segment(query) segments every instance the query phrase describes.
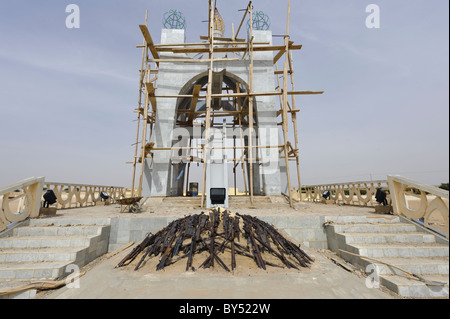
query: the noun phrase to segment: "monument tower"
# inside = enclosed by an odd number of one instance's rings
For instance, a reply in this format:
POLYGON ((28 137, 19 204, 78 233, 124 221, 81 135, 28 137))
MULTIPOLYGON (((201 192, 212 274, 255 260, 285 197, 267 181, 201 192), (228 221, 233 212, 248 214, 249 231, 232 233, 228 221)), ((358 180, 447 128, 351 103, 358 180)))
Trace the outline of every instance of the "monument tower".
POLYGON ((140 80, 139 100, 137 111, 138 120, 133 168, 132 190, 140 196, 183 196, 189 189, 189 181, 199 181, 203 207, 217 204, 227 206, 230 187, 236 188, 237 174, 239 174, 250 200, 259 195, 289 195, 291 206, 293 189, 289 161, 296 161, 297 185, 300 189, 299 149, 297 119, 296 94, 320 94, 324 92, 295 91, 292 52, 302 48, 289 38, 289 5, 286 31, 282 45, 274 45, 268 16, 260 11, 255 11, 250 1, 236 32, 232 26, 231 37, 225 37, 225 24, 218 10, 209 0, 208 34, 200 36, 200 42, 186 43, 186 19, 180 11, 172 10, 165 14, 160 44, 154 43, 146 24, 139 26, 144 37, 140 80), (190 176, 191 165, 202 166, 202 175, 194 177, 190 176), (292 123, 294 141, 288 141, 289 116, 292 123), (284 56, 283 66, 279 69, 278 64, 284 56), (247 26, 246 35, 240 36, 247 26))

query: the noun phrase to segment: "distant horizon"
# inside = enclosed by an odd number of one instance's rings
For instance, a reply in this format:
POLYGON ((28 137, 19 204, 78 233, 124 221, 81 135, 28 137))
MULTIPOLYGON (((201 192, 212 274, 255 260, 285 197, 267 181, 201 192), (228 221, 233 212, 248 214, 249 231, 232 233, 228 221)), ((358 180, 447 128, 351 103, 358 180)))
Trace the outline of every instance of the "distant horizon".
MULTIPOLYGON (((291 1, 290 39, 304 47, 293 55, 296 90, 326 91, 323 95, 297 97, 299 123, 300 163, 302 186, 387 179, 387 175, 399 175, 434 186, 449 182, 449 2, 415 0, 331 1, 291 1), (369 28, 366 21, 371 13, 365 11, 369 4, 376 4, 380 10, 379 28, 369 28)), ((131 187, 132 165, 125 164, 133 159, 137 117, 133 111, 137 106, 140 62, 142 38, 138 25, 144 23, 145 11, 149 9, 148 26, 154 42, 159 44, 163 13, 176 8, 186 16, 186 42, 198 42, 200 35, 207 33, 208 1, 202 0, 199 6, 180 0, 87 1, 21 0, 0 3, 0 57, 0 135, 0 188, 30 177, 44 176, 50 182, 131 187), (67 28, 68 4, 76 4, 80 10, 79 28, 67 28)), ((274 35, 285 34, 288 1, 253 0, 254 9, 264 11, 270 18, 270 28, 274 35)), ((218 0, 217 5, 225 24, 225 36, 231 36, 231 22, 237 30, 246 2, 235 0, 218 0)), ((192 179, 201 180, 201 174, 194 169, 192 179)), ((296 187, 296 175, 291 173, 291 181, 296 187)), ((273 40, 276 45, 282 39, 274 36, 273 40)), ((239 36, 246 33, 246 23, 239 36)))

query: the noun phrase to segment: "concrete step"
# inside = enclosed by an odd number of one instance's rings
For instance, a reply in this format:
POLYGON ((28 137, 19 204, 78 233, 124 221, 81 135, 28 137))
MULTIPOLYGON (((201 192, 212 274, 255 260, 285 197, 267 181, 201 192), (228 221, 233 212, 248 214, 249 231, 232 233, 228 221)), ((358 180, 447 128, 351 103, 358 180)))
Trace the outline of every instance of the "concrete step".
POLYGON ((48 236, 43 235, 39 236, 25 236, 15 237, 17 236, 2 238, 0 240, 0 251, 4 249, 17 248, 38 248, 61 247, 85 247, 90 245, 91 239, 96 235, 79 235, 71 236, 67 235, 53 236, 48 236))
POLYGON ((13 236, 38 236, 42 235, 51 236, 56 236, 79 235, 96 235, 100 234, 101 227, 93 225, 94 226, 74 226, 70 227, 66 226, 38 226, 18 227, 13 230, 13 236))
POLYGON ((85 246, 81 247, 68 247, 40 248, 36 249, 22 248, 4 248, 0 250, 0 263, 14 263, 27 262, 25 263, 33 262, 37 263, 42 262, 57 262, 66 261, 68 262, 73 261, 81 259, 80 258, 79 254, 83 253, 88 248, 85 246))
POLYGON ((331 222, 336 225, 349 224, 385 224, 400 223, 401 221, 400 216, 384 215, 379 215, 381 216, 375 215, 377 216, 326 216, 324 222, 331 222))
POLYGON ((431 257, 442 256, 449 257, 449 248, 448 246, 436 243, 426 243, 418 245, 417 243, 386 243, 384 244, 351 244, 347 245, 346 250, 360 255, 374 258, 385 257, 431 257))
MULTIPOLYGON (((408 258, 394 257, 390 258, 386 257, 382 258, 376 258, 382 262, 396 266, 411 273, 422 275, 443 275, 449 277, 449 257, 412 257, 408 258)), ((405 275, 405 273, 400 270, 382 263, 368 261, 368 264, 372 263, 376 264, 380 275, 405 275)))
POLYGON ((388 218, 369 219, 370 217, 339 216, 330 219, 331 223, 327 226, 327 232, 329 247, 340 254, 346 260, 366 272, 370 278, 374 278, 373 268, 374 264, 378 272, 380 284, 400 295, 406 297, 448 297, 449 265, 449 247, 447 242, 426 231, 422 231, 418 226, 401 221, 393 215, 388 218), (418 275, 427 279, 447 283, 446 287, 429 287, 400 270, 385 264, 383 262, 399 267, 404 270, 418 275), (339 250, 339 249, 360 255, 377 259, 379 262, 348 254, 339 250))
POLYGON ((59 262, 38 262, 40 263, 32 262, 28 263, 24 262, 18 263, 13 262, 9 263, 0 263, 0 287, 10 287, 22 284, 22 281, 45 280, 54 280, 62 278, 66 271, 67 266, 72 263, 68 261, 61 261, 59 262))
MULTIPOLYGON (((110 229, 110 219, 65 219, 43 218, 29 220, 27 224, 16 228, 6 237, 0 238, 0 287, 10 287, 16 285, 24 280, 48 280, 61 279, 72 272, 72 268, 66 270, 67 266, 74 265, 81 267, 107 252, 110 229)), ((32 294, 19 294, 5 297, 12 298, 25 298, 32 294)))
POLYGON ((350 232, 346 233, 337 233, 336 235, 344 239, 347 244, 357 244, 361 243, 374 244, 397 243, 435 243, 436 239, 434 235, 421 232, 387 232, 385 233, 381 232, 374 233, 360 232, 362 233, 354 232, 350 232))
POLYGON ((356 224, 332 224, 329 226, 333 229, 335 233, 395 233, 402 232, 400 233, 412 232, 416 232, 417 230, 416 226, 411 224, 401 223, 385 223, 369 224, 371 223, 363 224, 358 223, 356 224))
POLYGON ((112 219, 108 218, 61 218, 63 219, 55 218, 41 218, 37 219, 30 219, 28 226, 43 226, 47 227, 52 226, 72 226, 70 227, 77 226, 94 226, 92 225, 101 226, 105 226, 110 225, 112 219))
MULTIPOLYGON (((376 265, 380 275, 404 275, 406 273, 392 266, 396 266, 404 270, 414 274, 423 275, 427 274, 432 275, 449 275, 449 256, 439 256, 437 257, 382 257, 376 258, 377 261, 356 257, 352 259, 352 263, 359 266, 362 269, 367 271, 369 270, 368 265, 376 265)), ((348 261, 351 256, 343 253, 343 257, 348 261)))
POLYGON ((399 295, 406 297, 421 298, 449 297, 449 290, 448 285, 449 281, 449 277, 444 275, 429 275, 423 276, 426 280, 430 280, 447 283, 445 286, 428 286, 421 281, 414 279, 410 278, 406 275, 379 275, 380 283, 381 284, 399 295))

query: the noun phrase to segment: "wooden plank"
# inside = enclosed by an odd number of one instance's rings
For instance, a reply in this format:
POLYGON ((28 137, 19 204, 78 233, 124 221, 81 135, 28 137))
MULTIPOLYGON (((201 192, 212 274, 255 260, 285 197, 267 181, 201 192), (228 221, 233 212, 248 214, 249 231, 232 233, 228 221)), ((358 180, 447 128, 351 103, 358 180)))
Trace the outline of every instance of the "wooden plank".
POLYGON ((80 273, 75 272, 63 279, 58 281, 36 281, 29 284, 14 287, 2 288, 0 290, 0 296, 15 294, 29 290, 49 290, 56 289, 60 287, 64 286, 81 277, 85 275, 87 271, 84 271, 80 273))
POLYGON ((195 107, 196 107, 199 97, 199 93, 202 86, 198 84, 196 85, 194 85, 193 94, 190 107, 188 122, 192 123, 192 122, 194 118, 195 107))
POLYGON ((155 113, 156 113, 156 106, 157 106, 155 93, 155 89, 152 83, 148 82, 145 83, 145 84, 147 92, 149 96, 150 101, 152 106, 152 112, 155 113))
POLYGON ((139 27, 150 50, 154 59, 158 59, 160 58, 158 53, 155 47, 149 31, 146 25, 139 25, 139 27))
POLYGON ((273 60, 273 64, 276 64, 277 62, 283 55, 286 52, 285 49, 284 47, 283 50, 282 48, 274 58, 273 60))
MULTIPOLYGON (((293 114, 301 111, 297 109, 298 110, 289 110, 286 112, 293 114)), ((278 117, 281 113, 282 115, 283 110, 278 110, 277 113, 276 117, 277 116, 278 117)))
MULTIPOLYGON (((276 75, 280 75, 284 73, 283 71, 275 71, 274 74, 276 75)), ((288 69, 288 73, 290 74, 293 72, 289 70, 288 69)))

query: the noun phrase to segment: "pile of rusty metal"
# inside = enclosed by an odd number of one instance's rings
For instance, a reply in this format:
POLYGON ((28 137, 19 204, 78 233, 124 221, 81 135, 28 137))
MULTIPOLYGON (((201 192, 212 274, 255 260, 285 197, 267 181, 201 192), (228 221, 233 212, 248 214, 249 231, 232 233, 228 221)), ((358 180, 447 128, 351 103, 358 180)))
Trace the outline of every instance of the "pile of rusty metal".
POLYGON ((259 268, 266 269, 266 266, 285 268, 292 268, 307 267, 314 261, 301 248, 284 237, 272 226, 258 218, 247 215, 233 214, 226 210, 212 209, 210 212, 187 216, 173 221, 166 227, 154 234, 150 234, 127 255, 116 267, 121 267, 131 264, 139 255, 140 259, 134 269, 138 270, 145 261, 153 256, 161 256, 155 270, 160 270, 183 259, 187 259, 186 264, 186 271, 195 269, 193 265, 194 256, 206 258, 197 268, 205 268, 214 267, 215 262, 229 272, 236 268, 236 254, 253 259, 259 268), (229 268, 224 260, 229 262, 231 269, 229 268))

